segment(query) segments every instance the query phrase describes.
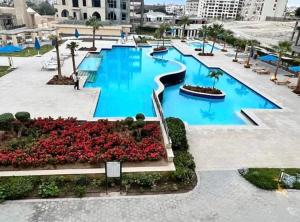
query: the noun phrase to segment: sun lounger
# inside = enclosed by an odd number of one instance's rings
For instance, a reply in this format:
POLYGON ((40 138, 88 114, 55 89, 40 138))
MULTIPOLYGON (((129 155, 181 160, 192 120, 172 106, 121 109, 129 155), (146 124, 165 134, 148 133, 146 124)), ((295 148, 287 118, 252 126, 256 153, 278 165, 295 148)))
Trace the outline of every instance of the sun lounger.
POLYGON ((290 78, 290 83, 287 84, 288 88, 293 89, 295 89, 297 86, 298 78, 290 78))
POLYGON ((290 83, 290 78, 288 77, 278 76, 276 80, 274 80, 274 83, 278 85, 286 85, 290 83))
POLYGON ((266 69, 262 67, 255 67, 257 68, 253 68, 252 71, 257 72, 258 71, 262 71, 266 69))
POLYGON ((42 69, 40 70, 56 70, 58 68, 57 64, 51 63, 45 63, 42 65, 42 69))
POLYGON ((264 69, 256 71, 257 74, 262 75, 266 75, 270 74, 270 70, 266 69, 264 69))

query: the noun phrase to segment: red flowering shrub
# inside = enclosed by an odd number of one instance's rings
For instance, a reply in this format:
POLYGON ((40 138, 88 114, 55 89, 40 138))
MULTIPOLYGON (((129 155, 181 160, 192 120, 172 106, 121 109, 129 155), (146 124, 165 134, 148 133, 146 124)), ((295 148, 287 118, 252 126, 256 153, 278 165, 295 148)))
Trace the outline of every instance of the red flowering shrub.
POLYGON ((135 161, 158 160, 165 156, 165 150, 161 141, 160 126, 156 123, 148 123, 144 125, 142 129, 143 135, 143 139, 138 143, 128 131, 122 132, 117 132, 115 123, 105 120, 94 122, 80 122, 73 118, 65 119, 40 118, 32 121, 31 127, 40 131, 41 135, 30 148, 18 148, 14 150, 5 149, 0 151, 0 165, 7 166, 11 165, 15 167, 21 166, 24 167, 36 167, 50 164, 54 165, 59 164, 66 164, 78 162, 94 164, 109 160, 135 161))

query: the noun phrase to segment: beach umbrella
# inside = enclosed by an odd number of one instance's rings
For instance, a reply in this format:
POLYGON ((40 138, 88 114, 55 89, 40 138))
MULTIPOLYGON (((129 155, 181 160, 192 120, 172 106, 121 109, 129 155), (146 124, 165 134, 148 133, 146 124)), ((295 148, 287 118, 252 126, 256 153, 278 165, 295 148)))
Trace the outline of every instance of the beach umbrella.
POLYGON ((34 46, 37 51, 38 49, 38 55, 36 56, 40 56, 39 51, 41 47, 37 37, 35 37, 35 41, 34 46))
POLYGON ((80 34, 77 29, 76 27, 75 32, 75 37, 78 39, 80 35, 80 34))

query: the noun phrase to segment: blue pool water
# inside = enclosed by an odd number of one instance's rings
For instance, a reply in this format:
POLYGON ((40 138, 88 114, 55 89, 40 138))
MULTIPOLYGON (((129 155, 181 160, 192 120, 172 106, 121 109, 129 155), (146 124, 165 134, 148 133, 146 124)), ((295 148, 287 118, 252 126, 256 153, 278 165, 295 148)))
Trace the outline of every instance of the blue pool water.
MULTIPOLYGON (((155 76, 168 72, 179 70, 181 66, 167 61, 157 60, 148 56, 150 48, 113 47, 113 50, 105 50, 101 51, 101 63, 97 72, 95 82, 87 82, 84 87, 94 87, 101 88, 101 92, 94 116, 97 117, 120 117, 133 116, 137 113, 142 112, 148 117, 153 117, 155 114, 151 98, 152 90, 158 88, 154 80, 155 76)), ((165 88, 164 97, 162 104, 164 113, 166 117, 171 116, 178 117, 192 125, 210 125, 214 124, 223 125, 241 125, 246 124, 237 114, 240 110, 245 108, 266 109, 277 109, 279 107, 255 92, 225 72, 215 86, 225 92, 226 96, 224 100, 218 100, 202 99, 184 95, 179 92, 179 88, 183 83, 165 88)), ((174 60, 186 65, 187 69, 186 73, 185 84, 208 86, 212 86, 213 82, 208 76, 209 70, 207 67, 191 56, 185 56, 175 49, 171 47, 167 53, 160 54, 160 58, 174 60)), ((91 60, 85 59, 79 67, 88 67, 91 60)))
MULTIPOLYGON (((189 42, 188 45, 194 49, 195 48, 201 48, 202 50, 203 44, 203 43, 199 41, 192 41, 194 42, 189 42)), ((212 47, 212 45, 208 43, 205 43, 204 48, 205 52, 210 52, 212 47)), ((214 49, 215 50, 220 50, 215 44, 214 49)))

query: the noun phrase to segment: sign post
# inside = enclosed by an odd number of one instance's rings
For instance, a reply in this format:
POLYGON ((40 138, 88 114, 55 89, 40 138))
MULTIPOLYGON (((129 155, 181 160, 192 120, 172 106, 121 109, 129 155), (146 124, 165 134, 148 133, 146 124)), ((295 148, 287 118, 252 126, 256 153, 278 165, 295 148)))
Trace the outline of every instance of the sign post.
POLYGON ((108 194, 108 178, 120 178, 120 192, 121 194, 122 182, 122 162, 118 161, 107 161, 106 163, 105 161, 105 166, 106 184, 106 194, 108 194))

